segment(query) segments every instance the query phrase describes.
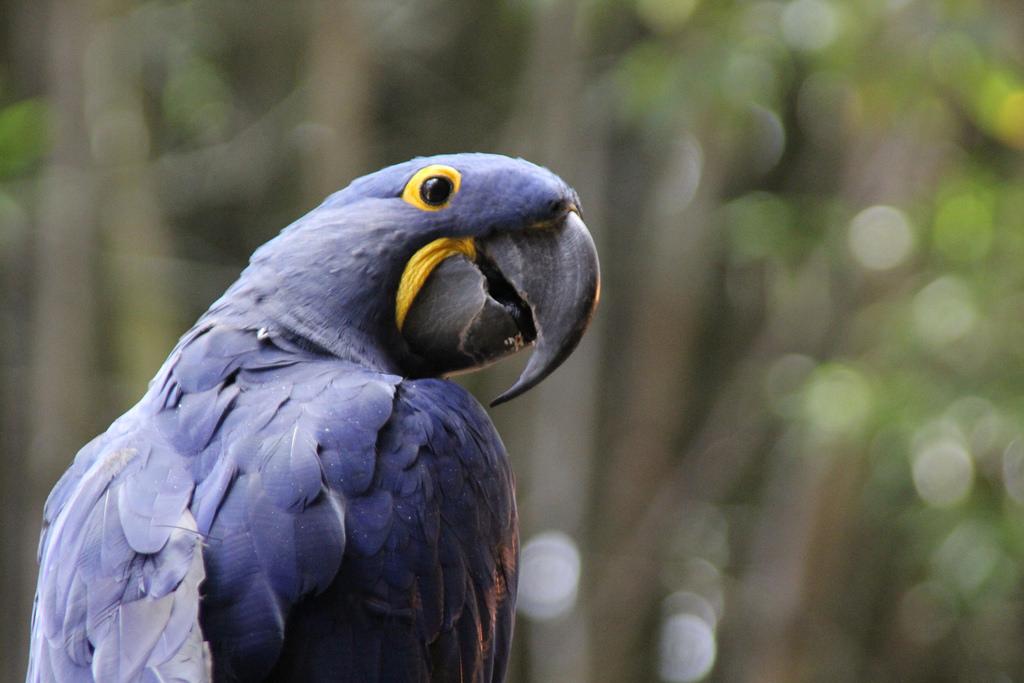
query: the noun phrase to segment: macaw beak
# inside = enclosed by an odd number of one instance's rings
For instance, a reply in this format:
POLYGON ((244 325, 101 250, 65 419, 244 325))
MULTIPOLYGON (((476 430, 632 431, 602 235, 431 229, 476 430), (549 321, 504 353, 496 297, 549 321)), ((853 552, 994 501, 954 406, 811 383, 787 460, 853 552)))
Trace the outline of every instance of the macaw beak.
POLYGON ((401 332, 412 350, 426 362, 426 374, 448 375, 482 367, 532 344, 535 348, 529 362, 515 384, 490 403, 495 406, 526 392, 554 371, 575 349, 589 324, 599 297, 600 279, 598 258, 592 238, 576 210, 570 210, 554 221, 476 240, 474 260, 462 253, 449 256, 435 268, 413 302, 401 332))
POLYGON ((493 407, 518 396, 535 386, 553 372, 575 349, 591 321, 600 294, 600 274, 597 252, 591 235, 577 212, 570 209, 563 219, 552 225, 497 235, 481 244, 482 251, 529 308, 536 335, 534 351, 526 367, 514 384, 490 403, 493 407))

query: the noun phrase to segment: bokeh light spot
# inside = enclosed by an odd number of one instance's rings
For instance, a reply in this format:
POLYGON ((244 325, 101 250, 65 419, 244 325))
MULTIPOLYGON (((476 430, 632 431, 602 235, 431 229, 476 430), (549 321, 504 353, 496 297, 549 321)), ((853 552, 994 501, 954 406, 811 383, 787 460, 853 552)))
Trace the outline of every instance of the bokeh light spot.
POLYGON ((664 32, 674 31, 682 27, 687 21, 697 6, 699 0, 638 0, 636 7, 639 15, 651 28, 664 32))
POLYGON ((978 315, 972 297, 967 287, 959 278, 952 276, 943 276, 925 286, 915 297, 913 304, 913 317, 915 329, 924 342, 933 346, 941 346, 960 340, 976 327, 978 315))
POLYGON ((713 629, 717 627, 718 613, 715 607, 703 596, 691 591, 679 591, 668 596, 663 603, 663 610, 666 615, 688 614, 699 617, 713 629))
POLYGON ((556 531, 548 531, 534 536, 522 548, 520 564, 520 579, 517 609, 529 617, 539 620, 550 620, 567 614, 575 605, 578 589, 581 567, 580 555, 575 541, 566 534, 556 531))
POLYGON ((855 216, 850 225, 848 240, 849 247, 853 255, 860 265, 871 270, 887 270, 902 264, 910 254, 914 243, 913 231, 907 218, 903 212, 891 206, 877 205, 863 210, 855 216))
POLYGON ((812 426, 821 432, 831 435, 838 435, 851 433, 860 429, 869 415, 872 405, 872 395, 870 386, 862 374, 853 368, 839 364, 828 364, 820 367, 813 373, 804 396, 804 410, 812 426))
POLYGON ((1003 556, 996 538, 991 528, 985 524, 971 519, 959 523, 937 549, 933 558, 934 573, 946 584, 954 588, 961 594, 966 596, 975 595, 992 575, 1003 556))
POLYGON ((837 11, 830 3, 819 0, 793 0, 784 7, 781 17, 781 25, 783 37, 787 44, 799 50, 812 51, 820 50, 831 44, 837 36, 840 22, 837 11))
POLYGON ((685 211, 692 203, 701 184, 704 162, 704 153, 699 141, 692 134, 684 133, 678 139, 670 156, 668 170, 666 174, 666 186, 658 193, 662 206, 662 210, 669 214, 685 211))
POLYGON ((962 501, 968 494, 973 486, 974 474, 974 465, 972 457, 965 446, 954 438, 944 437, 925 441, 914 455, 912 466, 913 481, 918 494, 928 504, 937 507, 950 507, 962 501))
POLYGON ((1011 442, 1004 451, 1002 466, 1003 482, 1008 496, 1018 504, 1024 505, 1024 444, 1018 439, 1011 442))
POLYGON ((713 628, 701 617, 688 613, 680 613, 667 617, 662 626, 660 649, 660 675, 663 680, 675 683, 686 683, 702 680, 710 671, 714 664, 716 655, 716 641, 713 628))
POLYGON ((750 108, 750 130, 751 134, 750 149, 751 169, 759 173, 766 173, 776 166, 781 159, 785 150, 786 140, 786 131, 781 119, 777 113, 765 107, 755 105, 750 108))

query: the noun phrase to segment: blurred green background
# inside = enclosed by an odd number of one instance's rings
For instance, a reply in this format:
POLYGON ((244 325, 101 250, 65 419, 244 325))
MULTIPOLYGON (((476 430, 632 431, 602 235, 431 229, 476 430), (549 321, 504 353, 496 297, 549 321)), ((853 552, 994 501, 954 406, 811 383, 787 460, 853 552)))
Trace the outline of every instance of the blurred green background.
MULTIPOLYGON (((523 156, 552 168, 577 188, 602 255, 604 297, 594 326, 575 356, 540 388, 493 412, 518 474, 524 545, 521 604, 511 681, 910 681, 1024 681, 1024 7, 1016 0, 599 0, 341 2, 244 0, 0 0, 0 605, 0 681, 22 679, 42 500, 79 447, 137 399, 176 339, 236 275, 253 249, 353 177, 419 154, 478 150, 523 156)), ((520 367, 513 361, 464 381, 484 400, 506 387, 520 367)))

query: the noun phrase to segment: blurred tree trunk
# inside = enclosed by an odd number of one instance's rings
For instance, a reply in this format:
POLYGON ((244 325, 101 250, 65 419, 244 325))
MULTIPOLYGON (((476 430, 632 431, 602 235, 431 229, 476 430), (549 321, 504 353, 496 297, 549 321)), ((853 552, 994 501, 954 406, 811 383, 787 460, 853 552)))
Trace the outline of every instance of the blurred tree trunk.
MULTIPOLYGON (((0 227, 0 347, 4 350, 0 370, 0 450, 5 455, 0 462, 0 573, 5 579, 0 585, 0 603, 9 607, 8 618, 0 622, 0 659, 9 659, 0 674, 0 681, 17 681, 22 679, 34 578, 35 535, 38 527, 30 477, 29 418, 32 412, 31 380, 32 360, 33 281, 35 249, 30 214, 40 197, 34 196, 38 183, 26 181, 15 186, 13 193, 4 199, 14 203, 5 208, 0 227)), ((39 66, 49 58, 47 50, 47 8, 45 3, 31 4, 8 0, 0 8, 0 16, 9 17, 5 63, 10 65, 9 81, 5 84, 14 91, 42 97, 51 85, 39 66)))
POLYGON ((9 663, 6 672, 18 680, 27 651, 27 633, 36 573, 35 560, 41 510, 32 504, 42 500, 92 429, 96 370, 95 309, 97 229, 94 200, 95 182, 88 146, 89 135, 83 115, 85 100, 81 67, 91 35, 89 4, 72 0, 54 0, 49 4, 47 94, 51 105, 54 139, 52 155, 41 185, 39 218, 34 237, 34 306, 31 329, 33 341, 29 387, 30 407, 28 448, 14 459, 24 470, 16 479, 20 484, 15 494, 21 502, 11 508, 23 510, 24 525, 19 529, 22 565, 18 577, 5 577, 14 593, 5 603, 11 611, 6 642, 23 660, 9 663))
POLYGON ((370 84, 373 80, 364 18, 359 3, 354 1, 311 0, 309 12, 309 47, 306 66, 307 120, 301 127, 304 179, 304 193, 310 205, 316 205, 329 194, 348 184, 352 179, 368 171, 369 147, 374 136, 370 119, 370 84))
POLYGON ((151 156, 151 131, 145 115, 142 88, 142 68, 145 62, 147 32, 135 25, 132 2, 104 3, 104 17, 98 17, 90 52, 86 85, 90 94, 87 112, 93 151, 101 178, 98 191, 102 199, 100 215, 104 245, 103 275, 108 279, 111 308, 104 317, 111 322, 102 328, 103 346, 109 355, 106 361, 114 370, 116 385, 106 392, 107 408, 104 419, 115 417, 140 397, 188 321, 183 320, 178 294, 191 283, 174 280, 167 268, 152 268, 151 263, 174 256, 173 239, 161 217, 151 156))
MULTIPOLYGON (((720 388, 700 381, 699 359, 706 364, 714 355, 704 348, 709 327, 725 324, 716 307, 716 238, 709 208, 717 202, 717 173, 685 127, 678 129, 648 161, 661 167, 661 182, 630 202, 639 213, 638 228, 627 240, 634 253, 630 295, 616 303, 626 322, 615 325, 622 331, 615 340, 615 366, 606 370, 605 385, 610 396, 601 425, 605 446, 597 484, 593 547, 606 562, 591 584, 595 681, 642 680, 651 673, 657 653, 651 641, 650 621, 666 589, 659 583, 660 553, 668 535, 682 524, 680 482, 675 475, 680 452, 689 452, 687 438, 702 434, 700 418, 707 414, 720 388)), ((716 433, 704 435, 703 447, 732 431, 731 425, 713 425, 716 433)), ((725 382, 725 377, 715 375, 711 382, 725 382)))

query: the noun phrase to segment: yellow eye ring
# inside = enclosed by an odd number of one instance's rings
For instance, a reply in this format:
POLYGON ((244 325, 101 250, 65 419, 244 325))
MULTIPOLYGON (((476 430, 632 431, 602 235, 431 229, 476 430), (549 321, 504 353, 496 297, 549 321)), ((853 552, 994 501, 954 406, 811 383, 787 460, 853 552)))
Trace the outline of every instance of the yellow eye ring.
POLYGON ((437 211, 447 206, 451 199, 459 190, 461 182, 461 174, 454 168, 445 165, 433 164, 418 170, 407 183, 402 194, 402 199, 408 203, 422 210, 431 211, 437 211))

